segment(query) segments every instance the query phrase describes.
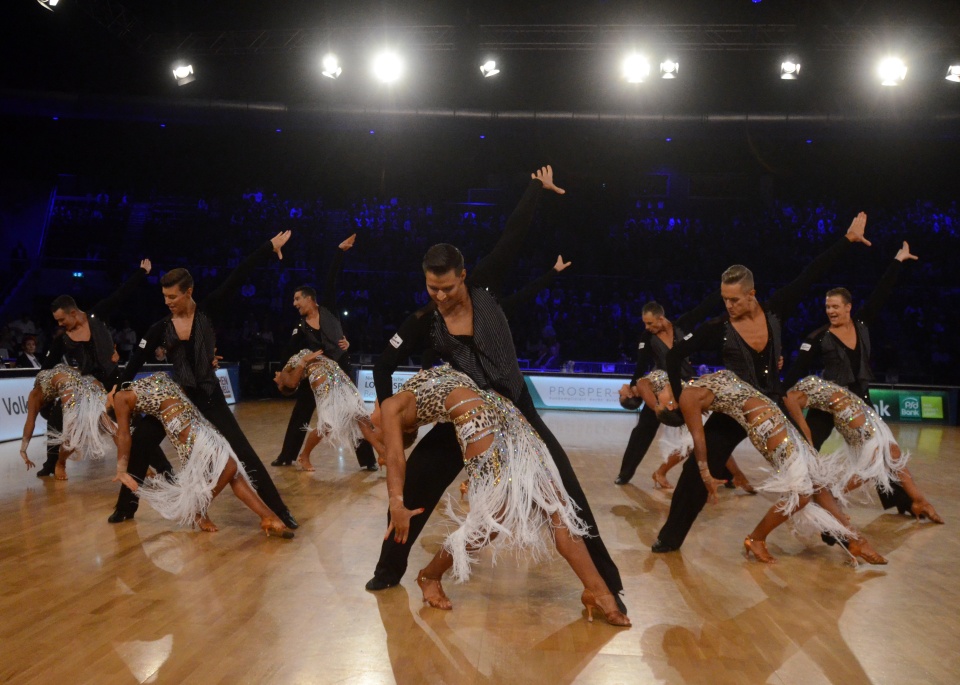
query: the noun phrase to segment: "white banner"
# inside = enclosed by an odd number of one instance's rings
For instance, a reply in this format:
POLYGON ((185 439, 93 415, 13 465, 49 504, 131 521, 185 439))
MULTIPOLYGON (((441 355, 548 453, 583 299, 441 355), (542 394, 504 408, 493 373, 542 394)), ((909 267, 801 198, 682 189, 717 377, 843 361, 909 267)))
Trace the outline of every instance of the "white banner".
MULTIPOLYGON (((374 403, 377 398, 372 370, 368 369, 361 369, 358 374, 358 389, 364 402, 374 403)), ((413 371, 395 371, 392 377, 393 383, 393 393, 396 394, 404 383, 416 373, 413 371)))
POLYGON ((526 375, 525 378, 537 408, 554 409, 614 411, 626 411, 619 404, 619 390, 622 385, 629 382, 629 378, 621 377, 582 377, 567 375, 526 375))
MULTIPOLYGON (((27 413, 27 399, 35 381, 34 376, 24 377, 6 378, 0 377, 0 441, 12 440, 21 438, 27 413)), ((40 435, 46 432, 46 421, 38 415, 34 435, 40 435)))

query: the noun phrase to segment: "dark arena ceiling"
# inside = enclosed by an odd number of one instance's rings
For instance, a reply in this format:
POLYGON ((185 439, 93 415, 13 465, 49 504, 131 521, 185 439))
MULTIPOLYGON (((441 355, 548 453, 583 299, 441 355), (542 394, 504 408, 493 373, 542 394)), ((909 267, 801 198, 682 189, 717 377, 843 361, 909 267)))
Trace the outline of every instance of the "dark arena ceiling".
POLYGON ((733 117, 840 120, 907 119, 955 124, 960 104, 960 84, 944 80, 948 65, 960 63, 960 3, 946 0, 893 1, 677 0, 670 2, 582 1, 574 2, 409 1, 404 3, 234 0, 62 0, 49 12, 35 0, 6 0, 2 112, 37 116, 72 107, 75 116, 133 117, 149 108, 271 109, 312 114, 372 111, 413 115, 536 118, 616 117, 693 119, 733 117), (384 45, 394 48, 407 61, 404 79, 389 88, 370 78, 368 63, 373 52, 384 45), (876 61, 889 53, 901 56, 908 66, 908 78, 897 88, 880 88, 874 74, 876 61), (626 83, 620 72, 621 60, 631 50, 647 55, 654 71, 643 84, 626 83), (339 56, 344 73, 336 80, 321 77, 320 59, 331 50, 339 56), (179 58, 193 64, 196 81, 178 88, 170 67, 179 58), (802 77, 794 82, 779 79, 780 63, 789 57, 802 63, 802 77), (658 62, 668 57, 681 64, 679 78, 669 81, 659 79, 658 62), (502 73, 485 80, 478 66, 491 57, 502 73))

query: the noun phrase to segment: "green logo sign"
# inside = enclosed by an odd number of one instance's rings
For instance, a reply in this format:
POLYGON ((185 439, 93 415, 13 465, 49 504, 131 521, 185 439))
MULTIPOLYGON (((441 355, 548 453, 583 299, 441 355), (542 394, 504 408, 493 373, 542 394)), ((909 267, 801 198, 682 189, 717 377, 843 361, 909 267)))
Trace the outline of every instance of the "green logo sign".
POLYGON ((921 406, 920 397, 916 395, 910 395, 904 394, 899 396, 899 408, 900 420, 905 421, 918 421, 922 420, 921 406))
POLYGON ((922 419, 944 419, 943 402, 943 398, 938 396, 920 396, 922 419))

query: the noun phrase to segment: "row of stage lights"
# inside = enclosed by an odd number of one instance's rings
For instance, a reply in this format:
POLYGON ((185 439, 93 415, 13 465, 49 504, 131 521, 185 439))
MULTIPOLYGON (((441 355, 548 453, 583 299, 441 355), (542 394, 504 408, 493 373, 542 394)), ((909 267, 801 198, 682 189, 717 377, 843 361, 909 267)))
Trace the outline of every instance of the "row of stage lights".
MULTIPOLYGON (((401 56, 394 51, 386 50, 374 55, 370 63, 370 72, 376 80, 385 84, 397 83, 405 74, 405 64, 401 56)), ((902 59, 895 57, 887 57, 878 63, 876 74, 882 86, 897 86, 905 80, 908 68, 902 59)), ((650 61, 642 55, 634 53, 623 59, 622 66, 622 76, 629 83, 641 83, 650 78, 652 69, 650 61)), ((338 79, 344 71, 338 57, 333 53, 325 55, 321 62, 323 76, 332 79, 338 79)), ((193 65, 183 62, 178 62, 172 66, 173 75, 179 85, 186 85, 195 79, 193 65)), ((800 77, 801 65, 798 61, 788 60, 781 63, 780 78, 784 80, 796 80, 800 77)), ((659 76, 663 79, 675 79, 679 77, 680 66, 678 61, 667 59, 659 64, 659 76)), ((494 77, 500 72, 497 62, 491 58, 480 65, 479 69, 484 78, 494 77)), ((946 80, 960 83, 960 65, 952 65, 947 68, 946 80)))

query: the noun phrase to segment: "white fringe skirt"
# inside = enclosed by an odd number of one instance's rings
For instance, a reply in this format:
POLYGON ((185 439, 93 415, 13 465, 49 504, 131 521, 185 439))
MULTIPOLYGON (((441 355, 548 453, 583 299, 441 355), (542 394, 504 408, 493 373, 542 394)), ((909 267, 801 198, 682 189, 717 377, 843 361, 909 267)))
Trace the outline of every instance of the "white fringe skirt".
POLYGON ((798 511, 801 497, 812 496, 816 488, 824 486, 830 487, 835 481, 836 474, 830 472, 832 464, 822 459, 816 451, 800 434, 789 421, 786 425, 789 440, 796 446, 793 452, 784 462, 774 465, 777 471, 755 487, 759 491, 775 494, 779 499, 777 510, 790 518, 795 533, 801 536, 808 536, 826 533, 838 539, 856 538, 855 534, 829 512, 812 501, 798 511))
POLYGON ((145 479, 136 492, 139 497, 147 502, 164 518, 175 521, 184 526, 194 526, 197 515, 204 516, 213 498, 213 489, 231 459, 237 464, 237 477, 241 477, 253 484, 226 439, 209 423, 193 420, 191 427, 191 436, 194 442, 188 458, 181 460, 181 467, 175 475, 167 476, 161 474, 145 479))
POLYGON ((545 445, 532 427, 510 415, 505 430, 496 432, 492 445, 483 453, 465 462, 469 480, 469 511, 465 512, 451 497, 448 501, 448 515, 460 526, 445 539, 443 546, 453 557, 452 577, 459 583, 469 579, 472 565, 478 562, 477 551, 492 542, 495 564, 498 554, 504 550, 512 550, 519 556, 524 553, 536 561, 549 557, 553 548, 551 517, 556 514, 572 536, 582 537, 588 535, 588 526, 577 514, 577 506, 566 492, 556 467, 545 445))
POLYGON ((667 462, 670 456, 674 454, 679 454, 683 462, 693 451, 693 439, 688 429, 684 426, 677 427, 661 425, 660 430, 659 447, 663 462, 667 462))
POLYGON ((307 430, 314 430, 335 448, 355 448, 363 437, 358 425, 358 421, 367 417, 367 413, 357 388, 346 375, 340 372, 336 381, 323 383, 317 387, 314 393, 317 411, 316 429, 307 426, 307 430))
POLYGON ((48 428, 48 444, 61 446, 67 450, 74 450, 69 458, 75 460, 87 458, 98 461, 103 458, 112 442, 108 437, 110 423, 105 414, 106 392, 98 385, 81 380, 74 390, 73 401, 63 405, 63 433, 48 428))
POLYGON ((847 483, 855 477, 864 483, 859 489, 866 500, 870 500, 870 491, 875 487, 886 493, 892 492, 891 482, 900 481, 900 473, 906 466, 910 456, 909 452, 902 452, 899 460, 893 457, 893 447, 898 445, 892 433, 886 423, 868 415, 867 419, 875 429, 871 437, 860 445, 852 445, 846 442, 837 450, 823 459, 833 463, 837 474, 831 488, 834 495, 845 506, 848 502, 848 493, 843 492, 847 483))

